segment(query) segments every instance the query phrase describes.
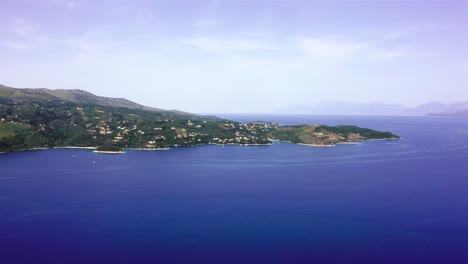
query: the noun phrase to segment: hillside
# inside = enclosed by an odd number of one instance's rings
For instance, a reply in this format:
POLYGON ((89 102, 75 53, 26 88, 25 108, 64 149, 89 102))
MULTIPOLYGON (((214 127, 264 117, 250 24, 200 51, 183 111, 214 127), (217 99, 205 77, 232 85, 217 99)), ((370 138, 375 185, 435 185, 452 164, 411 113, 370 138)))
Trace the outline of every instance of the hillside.
POLYGON ((270 135, 273 139, 299 144, 305 144, 319 146, 335 145, 341 143, 348 143, 356 141, 374 139, 398 139, 401 138, 389 132, 381 132, 370 129, 353 126, 331 126, 315 125, 311 126, 307 125, 298 125, 296 126, 282 126, 271 132, 270 135))
POLYGON ((115 152, 125 148, 159 149, 174 146, 191 146, 209 144, 271 144, 272 140, 318 145, 331 145, 359 140, 390 138, 399 138, 393 134, 350 126, 331 127, 317 126, 280 127, 276 123, 266 122, 241 123, 208 116, 203 116, 177 111, 170 111, 146 107, 124 99, 116 99, 96 96, 90 93, 78 90, 18 89, 2 86, 0 90, 0 152, 6 152, 25 149, 62 147, 66 146, 83 147, 97 147, 101 150, 107 150, 115 152))
POLYGON ((121 107, 159 112, 166 112, 183 115, 194 116, 193 114, 175 110, 163 110, 142 105, 123 98, 114 98, 99 96, 93 94, 79 89, 72 89, 68 90, 64 89, 28 88, 14 88, 0 85, 0 98, 4 98, 11 101, 22 102, 49 101, 64 102, 68 102, 80 104, 88 104, 111 107, 121 107))

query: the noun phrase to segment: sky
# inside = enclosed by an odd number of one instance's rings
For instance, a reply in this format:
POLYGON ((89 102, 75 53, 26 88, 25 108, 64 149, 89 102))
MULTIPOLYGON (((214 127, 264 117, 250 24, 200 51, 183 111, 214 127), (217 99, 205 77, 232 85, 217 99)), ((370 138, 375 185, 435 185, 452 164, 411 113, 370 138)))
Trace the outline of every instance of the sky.
POLYGON ((171 0, 0 0, 0 84, 20 88, 82 89, 101 96, 122 97, 145 105, 166 109, 176 109, 198 113, 264 113, 289 105, 306 105, 326 101, 377 102, 405 104, 412 106, 432 101, 455 102, 468 100, 468 1, 386 0, 171 0))

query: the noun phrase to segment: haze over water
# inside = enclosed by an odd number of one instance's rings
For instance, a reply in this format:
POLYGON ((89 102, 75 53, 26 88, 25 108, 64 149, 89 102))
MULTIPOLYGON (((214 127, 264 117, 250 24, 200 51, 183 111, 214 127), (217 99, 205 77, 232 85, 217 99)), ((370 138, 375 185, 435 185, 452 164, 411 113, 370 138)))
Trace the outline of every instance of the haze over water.
POLYGON ((392 132, 403 137, 403 140, 362 142, 356 145, 341 145, 321 148, 279 143, 267 147, 221 146, 180 147, 165 151, 129 151, 122 155, 104 155, 85 150, 56 150, 18 152, 0 155, 0 263, 169 263, 174 262, 197 263, 203 262, 309 263, 315 261, 325 263, 467 263, 466 242, 468 238, 468 143, 468 120, 464 118, 271 116, 241 116, 229 115, 225 117, 242 121, 266 120, 289 124, 350 124, 392 132))

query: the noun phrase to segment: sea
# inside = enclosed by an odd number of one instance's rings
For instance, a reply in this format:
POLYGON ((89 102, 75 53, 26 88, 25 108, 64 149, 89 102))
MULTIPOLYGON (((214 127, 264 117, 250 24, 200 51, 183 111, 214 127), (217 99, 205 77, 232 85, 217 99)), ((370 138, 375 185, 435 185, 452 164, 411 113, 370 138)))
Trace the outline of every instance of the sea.
POLYGON ((0 264, 55 263, 468 263, 468 117, 417 117, 242 115, 220 115, 238 121, 274 121, 284 125, 299 124, 354 125, 396 133, 402 140, 370 141, 332 147, 315 147, 276 142, 270 146, 218 146, 176 147, 166 151, 147 151, 127 150, 125 154, 98 154, 84 149, 57 149, 16 152, 0 155, 0 264))

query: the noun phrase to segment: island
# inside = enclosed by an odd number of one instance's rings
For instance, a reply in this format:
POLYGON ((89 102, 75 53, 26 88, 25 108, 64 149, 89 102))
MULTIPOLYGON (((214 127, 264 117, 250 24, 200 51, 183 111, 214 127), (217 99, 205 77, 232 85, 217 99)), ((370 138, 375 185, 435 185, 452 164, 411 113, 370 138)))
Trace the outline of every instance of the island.
POLYGON ((8 152, 20 150, 65 147, 96 148, 97 153, 123 153, 125 149, 161 150, 176 146, 193 146, 210 144, 269 145, 276 141, 286 141, 297 144, 304 144, 314 146, 332 146, 338 144, 348 144, 358 141, 376 139, 398 139, 399 137, 390 132, 382 132, 354 126, 333 126, 315 125, 283 126, 273 122, 238 122, 211 116, 205 116, 174 110, 165 110, 143 106, 125 99, 101 97, 81 90, 19 89, 0 85, 0 152, 8 152))

